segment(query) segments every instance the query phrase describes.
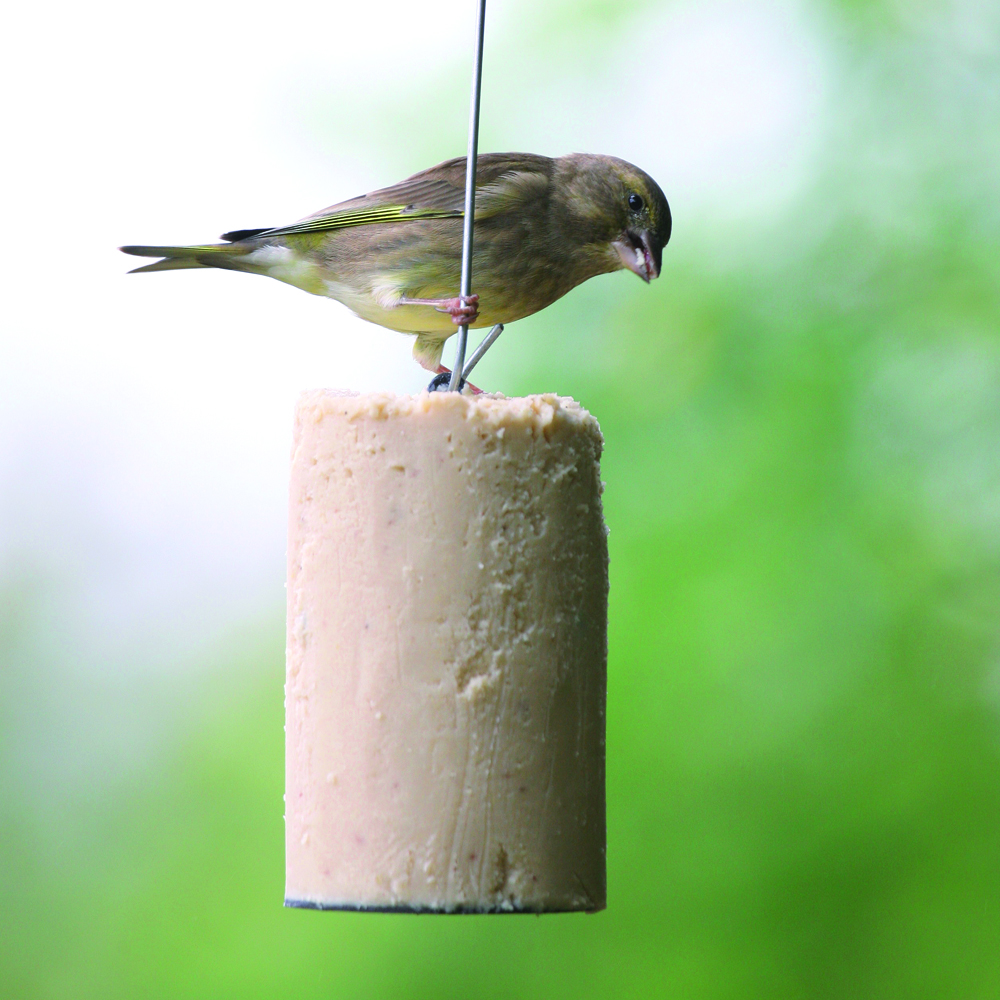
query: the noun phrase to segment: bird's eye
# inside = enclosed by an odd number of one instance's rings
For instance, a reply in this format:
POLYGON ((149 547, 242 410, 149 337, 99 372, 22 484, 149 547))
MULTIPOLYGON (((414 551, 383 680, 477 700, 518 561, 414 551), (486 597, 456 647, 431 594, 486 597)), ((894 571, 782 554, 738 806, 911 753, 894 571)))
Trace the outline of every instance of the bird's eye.
POLYGON ((644 206, 644 202, 640 195, 633 193, 628 196, 628 204, 630 209, 634 212, 640 212, 644 206))

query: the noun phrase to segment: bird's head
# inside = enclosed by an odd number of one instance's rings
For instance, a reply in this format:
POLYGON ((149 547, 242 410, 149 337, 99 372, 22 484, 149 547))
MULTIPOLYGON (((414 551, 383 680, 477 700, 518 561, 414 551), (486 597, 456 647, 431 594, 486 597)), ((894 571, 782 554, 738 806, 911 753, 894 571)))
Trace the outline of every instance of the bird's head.
POLYGON ((591 224, 595 240, 611 258, 609 269, 627 268, 647 282, 660 275, 662 251, 671 236, 672 220, 668 202, 659 186, 648 174, 628 162, 609 156, 576 154, 564 158, 574 208, 591 224))

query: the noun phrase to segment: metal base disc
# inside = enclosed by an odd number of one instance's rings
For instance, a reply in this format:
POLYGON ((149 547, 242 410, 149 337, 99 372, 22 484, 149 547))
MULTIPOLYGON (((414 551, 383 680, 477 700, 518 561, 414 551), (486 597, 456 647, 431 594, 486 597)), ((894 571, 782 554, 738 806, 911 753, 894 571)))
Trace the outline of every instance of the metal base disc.
POLYGON ((284 907, 331 911, 378 913, 392 913, 454 915, 513 914, 530 914, 539 915, 545 913, 592 912, 598 911, 564 908, 478 907, 462 906, 447 908, 442 907, 399 905, 384 906, 353 904, 328 904, 285 898, 284 907))

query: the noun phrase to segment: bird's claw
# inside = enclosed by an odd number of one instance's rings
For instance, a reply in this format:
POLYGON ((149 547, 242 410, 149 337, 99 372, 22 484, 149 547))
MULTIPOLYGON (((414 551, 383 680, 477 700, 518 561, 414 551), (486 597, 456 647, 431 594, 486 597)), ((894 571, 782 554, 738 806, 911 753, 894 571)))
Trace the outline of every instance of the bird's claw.
POLYGON ((453 299, 443 300, 435 307, 437 311, 449 314, 454 324, 458 326, 470 325, 476 321, 479 315, 478 308, 479 297, 477 293, 464 297, 460 296, 453 299))

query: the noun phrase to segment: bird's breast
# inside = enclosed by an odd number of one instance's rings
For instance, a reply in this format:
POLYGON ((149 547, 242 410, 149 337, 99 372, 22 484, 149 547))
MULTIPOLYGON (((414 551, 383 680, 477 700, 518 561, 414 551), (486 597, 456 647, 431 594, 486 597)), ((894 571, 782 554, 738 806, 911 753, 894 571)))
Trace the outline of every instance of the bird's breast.
MULTIPOLYGON (((339 300, 365 319, 399 331, 452 333, 456 329, 449 316, 428 306, 398 305, 401 298, 437 299, 458 296, 461 281, 462 219, 447 219, 364 226, 329 233, 299 254, 316 270, 302 267, 301 262, 279 261, 271 266, 285 268, 299 280, 322 281, 322 293, 339 300)), ((478 327, 520 319, 547 306, 597 270, 584 268, 533 219, 505 216, 478 221, 474 229, 472 287, 481 298, 478 327)))

